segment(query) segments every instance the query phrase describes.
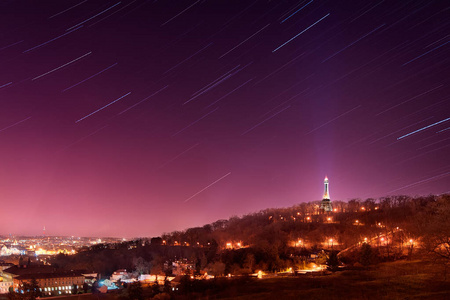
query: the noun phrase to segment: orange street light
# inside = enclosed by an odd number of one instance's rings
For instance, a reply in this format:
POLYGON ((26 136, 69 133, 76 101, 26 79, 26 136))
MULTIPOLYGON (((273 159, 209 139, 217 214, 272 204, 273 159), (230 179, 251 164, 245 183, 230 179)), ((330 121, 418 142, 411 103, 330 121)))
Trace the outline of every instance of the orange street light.
POLYGON ((331 244, 331 248, 333 248, 333 240, 331 237, 329 240, 329 245, 328 245, 330 248, 330 242, 331 244))

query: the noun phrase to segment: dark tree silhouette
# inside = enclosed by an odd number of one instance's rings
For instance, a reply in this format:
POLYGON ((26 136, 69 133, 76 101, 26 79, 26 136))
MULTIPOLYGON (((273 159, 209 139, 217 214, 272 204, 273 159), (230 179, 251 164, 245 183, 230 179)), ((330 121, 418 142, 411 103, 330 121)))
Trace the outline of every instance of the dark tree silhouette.
POLYGON ((329 255, 329 256, 327 260, 327 268, 333 272, 337 271, 339 266, 339 260, 337 254, 339 252, 335 251, 332 251, 329 255))
POLYGON ((138 281, 135 283, 129 284, 127 290, 128 288, 128 293, 129 299, 133 300, 135 299, 139 300, 143 300, 144 298, 143 294, 143 290, 140 282, 138 281))
POLYGON ((372 248, 369 244, 365 243, 364 243, 361 248, 360 255, 360 262, 363 266, 367 266, 373 263, 373 252, 372 248))

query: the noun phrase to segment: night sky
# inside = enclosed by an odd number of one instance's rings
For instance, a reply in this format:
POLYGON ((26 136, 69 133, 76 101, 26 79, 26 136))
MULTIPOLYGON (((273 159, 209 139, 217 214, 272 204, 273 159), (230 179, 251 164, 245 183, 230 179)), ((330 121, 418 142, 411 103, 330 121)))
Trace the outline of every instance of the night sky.
POLYGON ((1 204, 0 234, 40 235, 45 225, 47 235, 108 236, 130 237, 154 236, 272 207, 285 207, 322 198, 324 176, 329 176, 331 200, 366 199, 398 194, 415 195, 440 194, 450 191, 450 54, 449 2, 445 1, 268 1, 218 0, 202 1, 106 1, 86 0, 22 1, 2 0, 0 4, 0 193, 1 204))

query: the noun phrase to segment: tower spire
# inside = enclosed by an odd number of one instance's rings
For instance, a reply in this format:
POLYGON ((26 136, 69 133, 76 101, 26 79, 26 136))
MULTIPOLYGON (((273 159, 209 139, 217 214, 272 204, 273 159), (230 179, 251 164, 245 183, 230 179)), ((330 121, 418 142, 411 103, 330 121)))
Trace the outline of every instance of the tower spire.
POLYGON ((329 177, 325 176, 325 181, 324 179, 323 183, 325 187, 323 194, 323 199, 330 199, 330 191, 328 187, 328 178, 329 177))
POLYGON ((324 183, 324 193, 323 198, 320 205, 320 209, 324 212, 330 212, 332 211, 332 207, 329 192, 329 181, 327 176, 325 176, 324 183))

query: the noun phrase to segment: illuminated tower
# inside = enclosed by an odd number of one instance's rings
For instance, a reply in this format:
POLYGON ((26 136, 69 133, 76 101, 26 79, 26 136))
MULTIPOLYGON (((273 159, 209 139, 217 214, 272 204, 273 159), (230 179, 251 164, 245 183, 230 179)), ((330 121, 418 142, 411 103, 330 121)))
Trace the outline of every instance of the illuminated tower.
POLYGON ((324 191, 323 200, 321 201, 320 208, 322 210, 325 212, 330 212, 332 211, 332 207, 330 198, 329 193, 329 182, 327 177, 325 177, 324 182, 324 191))

